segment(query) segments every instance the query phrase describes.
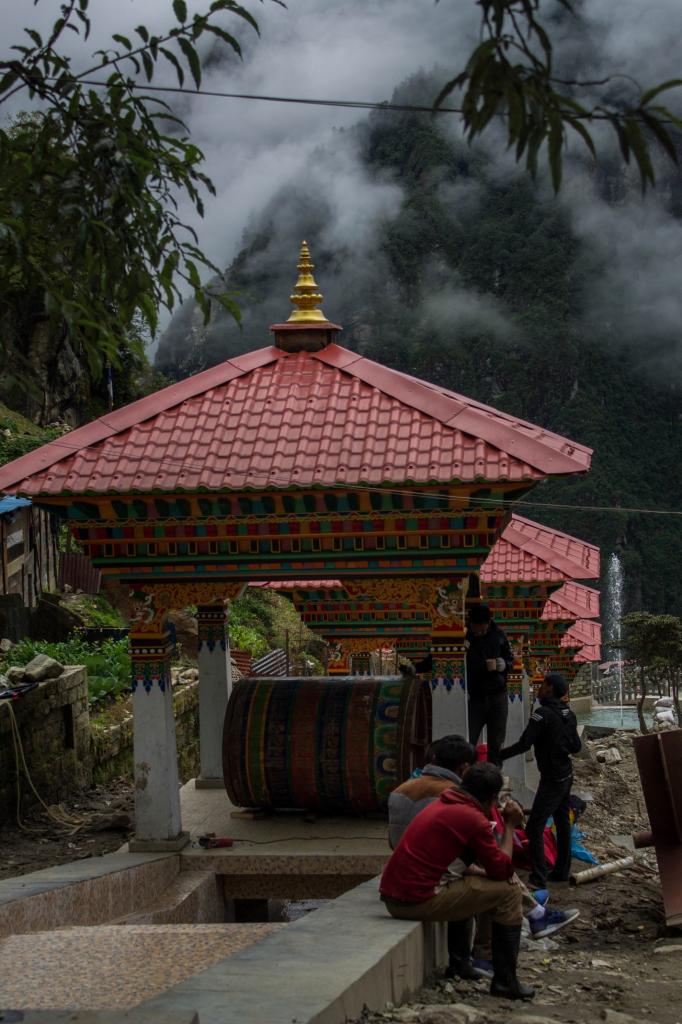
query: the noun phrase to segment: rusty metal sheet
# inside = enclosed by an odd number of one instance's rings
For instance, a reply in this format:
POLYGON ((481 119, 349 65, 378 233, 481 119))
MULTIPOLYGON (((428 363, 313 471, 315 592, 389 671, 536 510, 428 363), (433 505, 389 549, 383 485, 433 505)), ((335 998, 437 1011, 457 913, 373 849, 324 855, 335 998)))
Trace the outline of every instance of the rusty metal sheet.
POLYGON ((659 868, 666 921, 669 926, 678 926, 682 924, 682 730, 678 729, 634 738, 633 743, 659 868))

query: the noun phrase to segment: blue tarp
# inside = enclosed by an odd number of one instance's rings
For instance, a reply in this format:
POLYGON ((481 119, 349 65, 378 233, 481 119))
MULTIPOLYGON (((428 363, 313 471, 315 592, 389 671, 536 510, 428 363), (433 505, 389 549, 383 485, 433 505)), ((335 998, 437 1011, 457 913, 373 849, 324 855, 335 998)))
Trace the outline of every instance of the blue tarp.
POLYGON ((7 496, 0 498, 0 515, 12 513, 21 508, 31 506, 32 503, 30 499, 13 497, 15 496, 7 496))

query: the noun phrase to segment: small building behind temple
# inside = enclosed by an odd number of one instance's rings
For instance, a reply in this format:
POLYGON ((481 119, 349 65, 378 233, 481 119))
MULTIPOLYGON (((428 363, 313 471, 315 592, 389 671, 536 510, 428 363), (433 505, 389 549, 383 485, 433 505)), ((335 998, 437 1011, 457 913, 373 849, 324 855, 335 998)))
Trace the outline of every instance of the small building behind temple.
POLYGON ((56 587, 58 575, 58 541, 59 519, 37 507, 27 498, 7 495, 0 498, 0 556, 1 560, 0 613, 0 637, 17 641, 29 632, 28 624, 31 609, 35 608, 43 592, 52 590, 56 587))

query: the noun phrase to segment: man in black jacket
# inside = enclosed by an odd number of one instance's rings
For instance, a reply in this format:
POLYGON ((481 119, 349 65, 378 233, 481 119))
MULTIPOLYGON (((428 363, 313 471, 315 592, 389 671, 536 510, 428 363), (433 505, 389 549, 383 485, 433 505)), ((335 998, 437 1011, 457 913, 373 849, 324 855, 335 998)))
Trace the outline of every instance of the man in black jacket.
POLYGON ((500 751, 505 739, 508 711, 507 676, 513 664, 513 656, 505 633, 493 622, 488 605, 473 605, 469 612, 469 622, 466 638, 467 644, 466 659, 468 702, 468 720, 469 739, 475 746, 485 725, 487 729, 488 760, 501 766, 500 751))
POLYGON ((570 875, 571 855, 570 797, 573 776, 571 755, 580 752, 581 742, 577 732, 577 720, 567 703, 568 687, 564 677, 557 673, 549 673, 538 690, 539 707, 533 710, 527 727, 518 741, 500 752, 500 757, 504 760, 526 751, 533 746, 540 777, 540 782, 526 826, 532 868, 529 884, 544 889, 548 877, 544 851, 544 829, 549 818, 553 817, 556 829, 557 849, 557 860, 549 879, 553 881, 567 881, 570 875))

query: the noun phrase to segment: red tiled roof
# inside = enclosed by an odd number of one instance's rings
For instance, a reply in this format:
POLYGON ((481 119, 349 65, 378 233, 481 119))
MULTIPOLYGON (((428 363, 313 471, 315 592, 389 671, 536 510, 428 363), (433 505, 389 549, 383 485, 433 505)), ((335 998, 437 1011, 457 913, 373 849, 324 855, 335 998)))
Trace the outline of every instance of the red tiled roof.
POLYGON ((586 645, 577 652, 573 659, 574 663, 582 664, 586 663, 599 662, 600 658, 600 652, 601 648, 598 646, 592 646, 586 645))
POLYGON ((594 546, 569 535, 546 527, 514 514, 491 550, 481 569, 481 581, 486 584, 505 582, 542 582, 555 583, 569 579, 574 580, 591 579, 599 577, 600 560, 599 549, 594 546))
POLYGON ((600 646, 602 641, 602 629, 600 623, 592 620, 578 619, 566 632, 563 636, 561 642, 561 646, 566 647, 600 646))
POLYGON ((552 620, 565 621, 573 619, 584 619, 597 618, 600 613, 600 591, 584 585, 572 582, 567 582, 553 593, 544 605, 542 620, 552 620))
POLYGON ((0 468, 0 493, 10 490, 32 495, 174 492, 368 484, 498 481, 534 481, 552 474, 582 473, 590 469, 591 449, 463 397, 385 367, 333 344, 319 351, 287 353, 275 347, 267 347, 230 360, 111 413, 0 468))

